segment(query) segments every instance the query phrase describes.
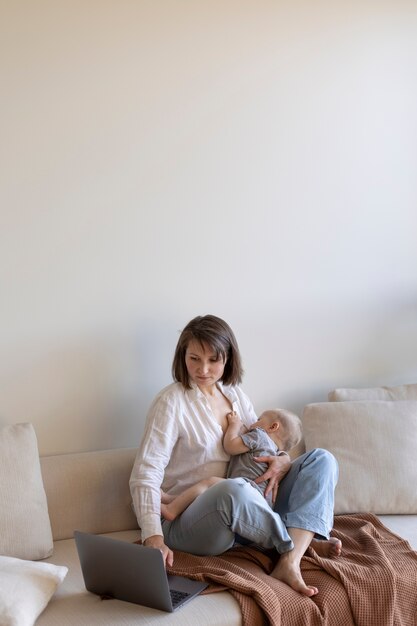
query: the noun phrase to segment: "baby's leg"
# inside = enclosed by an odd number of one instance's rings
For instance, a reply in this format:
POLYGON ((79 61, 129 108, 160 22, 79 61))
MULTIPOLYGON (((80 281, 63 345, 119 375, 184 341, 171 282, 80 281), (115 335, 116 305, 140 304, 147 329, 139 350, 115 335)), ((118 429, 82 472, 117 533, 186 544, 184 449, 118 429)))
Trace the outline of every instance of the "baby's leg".
POLYGON ((202 480, 186 490, 181 494, 173 498, 161 491, 161 514, 166 520, 171 521, 175 519, 200 495, 206 491, 210 487, 224 479, 217 477, 210 477, 210 478, 202 480))

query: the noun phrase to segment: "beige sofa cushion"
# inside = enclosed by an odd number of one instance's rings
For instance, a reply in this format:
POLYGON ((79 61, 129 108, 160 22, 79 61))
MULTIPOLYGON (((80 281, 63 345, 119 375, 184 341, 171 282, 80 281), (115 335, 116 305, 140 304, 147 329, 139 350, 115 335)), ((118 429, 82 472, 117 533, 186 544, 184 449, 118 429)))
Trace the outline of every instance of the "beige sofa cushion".
POLYGON ((46 558, 52 554, 53 546, 51 527, 48 513, 47 502, 41 474, 36 435, 33 426, 27 423, 0 427, 0 554, 25 559, 36 560, 46 558))
POLYGON ((137 449, 119 449, 41 457, 41 467, 47 498, 54 541, 73 537, 73 531, 77 529, 93 533, 103 533, 138 528, 136 517, 131 506, 131 498, 129 488, 129 480, 137 449))
POLYGON ((331 391, 328 395, 328 401, 335 401, 380 400, 394 401, 397 400, 413 400, 417 401, 417 384, 407 384, 398 386, 390 387, 386 386, 380 387, 358 389, 350 388, 341 388, 331 391))
POLYGON ((324 448, 332 452, 339 462, 340 475, 335 498, 335 513, 372 512, 378 514, 417 514, 417 464, 416 460, 417 442, 417 401, 377 401, 373 402, 357 401, 355 402, 335 402, 310 404, 305 407, 303 413, 303 431, 307 450, 318 447, 324 448))
POLYGON ((0 626, 33 626, 40 613, 44 610, 58 586, 64 579, 68 571, 68 567, 42 562, 36 562, 18 559, 11 557, 0 556, 0 626))

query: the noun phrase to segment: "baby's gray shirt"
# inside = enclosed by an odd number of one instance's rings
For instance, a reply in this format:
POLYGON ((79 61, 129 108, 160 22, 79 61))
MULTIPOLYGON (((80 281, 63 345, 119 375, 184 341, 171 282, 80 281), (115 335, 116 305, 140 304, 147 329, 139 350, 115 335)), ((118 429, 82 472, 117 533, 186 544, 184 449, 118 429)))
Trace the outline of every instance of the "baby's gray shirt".
MULTIPOLYGON (((268 468, 268 464, 254 461, 253 456, 276 456, 279 451, 279 449, 269 435, 262 428, 256 428, 252 430, 240 435, 244 445, 248 447, 249 451, 237 455, 231 456, 228 468, 227 478, 234 478, 241 477, 249 481, 263 496, 268 481, 264 481, 258 484, 253 481, 266 472, 268 468)), ((271 497, 267 500, 271 505, 271 497)))

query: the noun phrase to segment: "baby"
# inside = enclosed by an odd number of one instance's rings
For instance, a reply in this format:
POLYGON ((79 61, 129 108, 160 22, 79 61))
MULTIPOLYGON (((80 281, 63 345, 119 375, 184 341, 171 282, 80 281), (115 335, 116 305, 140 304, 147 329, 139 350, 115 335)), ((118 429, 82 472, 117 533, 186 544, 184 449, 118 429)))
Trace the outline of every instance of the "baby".
MULTIPOLYGON (((255 462, 254 457, 263 456, 273 456, 287 452, 298 444, 302 437, 301 422, 298 416, 291 412, 283 409, 265 410, 258 420, 247 429, 244 428, 238 415, 234 412, 227 413, 228 427, 224 436, 223 445, 226 452, 231 455, 227 474, 227 478, 244 478, 263 495, 268 481, 259 484, 254 481, 265 472, 268 466, 266 463, 255 462)), ((216 476, 200 481, 177 496, 170 496, 161 490, 161 513, 164 518, 170 521, 174 519, 184 511, 194 500, 211 486, 224 479, 216 476)), ((270 496, 267 501, 272 505, 270 496)))
POLYGON ((254 482, 258 477, 265 473, 268 468, 268 464, 255 461, 253 457, 273 456, 282 453, 286 453, 300 442, 302 436, 301 421, 298 416, 287 410, 281 409, 265 410, 259 418, 246 432, 242 432, 242 424, 236 413, 232 412, 227 415, 229 425, 224 437, 223 444, 226 452, 231 455, 227 476, 229 478, 243 477, 263 494, 267 485, 267 481, 260 483, 254 482))

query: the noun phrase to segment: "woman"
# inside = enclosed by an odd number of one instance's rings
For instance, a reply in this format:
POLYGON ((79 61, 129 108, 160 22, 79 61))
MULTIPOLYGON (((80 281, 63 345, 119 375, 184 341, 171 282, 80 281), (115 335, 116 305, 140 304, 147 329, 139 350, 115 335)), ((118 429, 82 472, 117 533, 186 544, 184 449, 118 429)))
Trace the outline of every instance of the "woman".
POLYGON ((242 539, 267 548, 275 547, 280 556, 272 575, 307 596, 316 595, 318 588, 305 585, 300 568, 301 558, 311 543, 321 556, 338 556, 341 551, 341 541, 328 538, 333 522, 334 491, 338 472, 337 463, 330 453, 319 449, 308 452, 291 463, 285 453, 276 457, 261 457, 258 461, 268 463, 268 470, 258 480, 270 480, 266 493, 272 491, 275 502, 274 513, 261 494, 242 479, 228 479, 216 483, 201 495, 174 521, 160 519, 161 488, 170 495, 177 495, 198 481, 212 476, 225 477, 229 458, 223 448, 222 439, 227 426, 227 414, 231 411, 237 412, 245 426, 249 427, 257 418, 251 403, 240 387, 242 368, 238 345, 231 329, 226 322, 210 314, 190 321, 180 335, 174 357, 172 370, 174 382, 159 393, 153 402, 149 411, 144 435, 132 471, 130 486, 134 506, 145 545, 160 549, 168 566, 173 564, 173 549, 203 555, 221 554, 242 539))

